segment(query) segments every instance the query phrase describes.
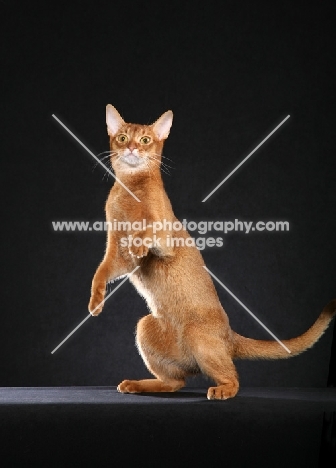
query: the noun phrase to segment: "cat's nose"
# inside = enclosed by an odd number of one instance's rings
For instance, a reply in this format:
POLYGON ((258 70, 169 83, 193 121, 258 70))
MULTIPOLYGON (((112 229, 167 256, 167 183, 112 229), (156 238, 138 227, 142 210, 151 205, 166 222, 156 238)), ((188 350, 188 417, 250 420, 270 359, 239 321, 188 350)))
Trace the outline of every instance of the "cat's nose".
POLYGON ((136 150, 136 146, 135 143, 133 143, 132 142, 128 145, 128 149, 132 152, 135 148, 136 150))

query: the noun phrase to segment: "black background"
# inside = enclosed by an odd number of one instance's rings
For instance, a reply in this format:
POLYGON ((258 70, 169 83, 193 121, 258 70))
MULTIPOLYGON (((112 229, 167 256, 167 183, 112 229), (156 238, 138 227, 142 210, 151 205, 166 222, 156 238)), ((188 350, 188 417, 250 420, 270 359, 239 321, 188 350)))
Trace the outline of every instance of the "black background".
MULTIPOLYGON (((123 286, 106 304, 99 318, 91 318, 52 356, 51 351, 86 316, 92 277, 104 253, 105 233, 53 233, 52 220, 104 220, 104 203, 113 182, 78 143, 51 117, 54 113, 96 154, 108 150, 104 107, 111 102, 128 122, 150 123, 170 108, 174 113, 174 123, 163 153, 174 161, 172 174, 162 176, 177 217, 198 220, 287 220, 291 222, 290 233, 227 234, 223 248, 209 248, 203 252, 207 266, 282 340, 303 333, 315 320, 325 304, 335 296, 336 259, 335 252, 335 108, 334 39, 335 9, 331 2, 220 2, 189 2, 41 2, 2 2, 0 6, 2 19, 1 61, 2 65, 2 163, 3 251, 2 316, 0 336, 1 361, 0 386, 117 385, 123 378, 140 378, 148 375, 134 345, 134 331, 137 320, 148 312, 145 304, 129 283, 123 286), (290 119, 205 204, 200 201, 289 113, 290 119)), ((333 325, 311 351, 287 361, 237 363, 242 386, 305 386, 318 387, 327 386, 333 325)), ((241 334, 266 340, 269 336, 220 286, 216 286, 233 328, 241 334)), ((195 386, 205 382, 198 378, 187 383, 195 386)), ((330 373, 329 384, 335 383, 335 374, 330 373)))

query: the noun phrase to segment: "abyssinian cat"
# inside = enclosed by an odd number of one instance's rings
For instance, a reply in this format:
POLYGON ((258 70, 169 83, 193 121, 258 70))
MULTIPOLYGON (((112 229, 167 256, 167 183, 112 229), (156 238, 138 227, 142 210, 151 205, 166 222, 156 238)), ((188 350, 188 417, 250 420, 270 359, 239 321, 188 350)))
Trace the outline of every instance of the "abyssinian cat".
MULTIPOLYGON (((173 116, 172 111, 166 111, 153 125, 126 124, 112 104, 106 107, 107 128, 110 139, 110 159, 117 178, 106 201, 106 216, 108 222, 141 222, 144 218, 147 223, 145 230, 134 230, 131 225, 127 231, 109 230, 105 255, 93 278, 89 311, 96 317, 102 310, 107 282, 130 273, 138 266, 130 280, 138 291, 146 300, 151 313, 140 319, 137 326, 136 343, 145 364, 155 379, 125 380, 119 384, 118 391, 124 393, 151 392, 173 392, 183 387, 187 376, 203 372, 217 384, 208 389, 207 399, 227 399, 236 395, 239 388, 238 376, 233 361, 237 358, 258 359, 270 359, 287 358, 298 354, 312 346, 321 336, 336 313, 336 299, 330 302, 310 329, 299 337, 282 341, 290 349, 291 355, 277 342, 250 339, 239 335, 230 328, 228 318, 220 302, 210 275, 203 267, 205 262, 196 246, 173 246, 166 239, 177 234, 172 227, 161 232, 159 243, 155 239, 152 226, 156 222, 177 222, 161 178, 160 168, 163 145, 170 132, 173 116), (147 242, 128 243, 122 242, 124 238, 146 240, 147 242), (125 185, 140 201, 135 199, 124 187, 125 185)), ((186 230, 178 230, 178 238, 191 239, 186 230)))

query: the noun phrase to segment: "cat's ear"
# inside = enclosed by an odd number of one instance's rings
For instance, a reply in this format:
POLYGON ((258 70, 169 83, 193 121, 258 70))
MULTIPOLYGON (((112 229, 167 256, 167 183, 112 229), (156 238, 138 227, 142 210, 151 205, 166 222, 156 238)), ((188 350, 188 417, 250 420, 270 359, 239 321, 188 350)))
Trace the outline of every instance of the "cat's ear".
POLYGON ((110 104, 109 103, 106 107, 106 117, 107 131, 110 136, 114 136, 125 122, 124 121, 116 109, 110 104))
POLYGON ((152 128, 155 134, 159 140, 162 140, 167 138, 169 134, 172 123, 173 117, 173 112, 170 110, 161 115, 157 121, 152 124, 152 128))

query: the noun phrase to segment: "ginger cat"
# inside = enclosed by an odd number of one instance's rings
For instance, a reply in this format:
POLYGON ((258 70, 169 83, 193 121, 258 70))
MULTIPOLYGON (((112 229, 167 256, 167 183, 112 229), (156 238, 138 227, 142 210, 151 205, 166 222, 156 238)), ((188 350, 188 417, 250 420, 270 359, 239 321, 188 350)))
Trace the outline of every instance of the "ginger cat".
POLYGON ((153 234, 152 223, 166 220, 172 222, 177 221, 162 182, 160 170, 162 148, 171 128, 173 116, 172 111, 166 111, 153 125, 126 124, 112 104, 106 107, 107 128, 110 139, 110 159, 117 178, 106 202, 106 221, 136 222, 147 221, 146 230, 108 231, 106 253, 93 278, 89 311, 96 316, 101 312, 103 306, 97 307, 104 299, 107 282, 132 272, 138 266, 130 280, 138 291, 145 299, 151 312, 138 322, 136 341, 139 352, 146 366, 156 378, 136 381, 125 380, 119 384, 118 391, 124 393, 149 392, 174 392, 183 387, 187 376, 203 372, 217 384, 208 389, 207 399, 227 399, 235 396, 239 388, 238 376, 233 362, 235 358, 264 359, 287 358, 298 354, 312 346, 321 336, 336 313, 336 299, 330 302, 310 329, 299 337, 282 341, 290 349, 291 355, 275 341, 265 341, 246 338, 236 333, 230 328, 228 318, 220 302, 210 275, 203 267, 205 263, 197 247, 171 246, 167 240, 167 235, 190 238, 187 231, 163 230, 160 234, 160 242, 156 242, 153 234), (138 246, 125 244, 121 239, 130 236, 148 241, 138 246), (120 180, 140 201, 136 200, 119 182, 120 180))

